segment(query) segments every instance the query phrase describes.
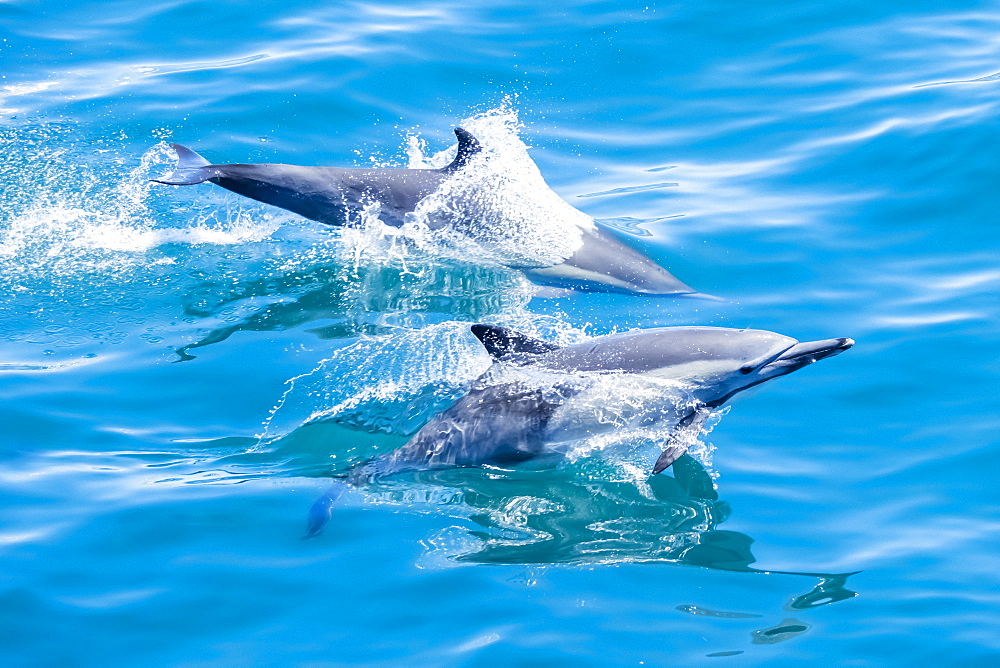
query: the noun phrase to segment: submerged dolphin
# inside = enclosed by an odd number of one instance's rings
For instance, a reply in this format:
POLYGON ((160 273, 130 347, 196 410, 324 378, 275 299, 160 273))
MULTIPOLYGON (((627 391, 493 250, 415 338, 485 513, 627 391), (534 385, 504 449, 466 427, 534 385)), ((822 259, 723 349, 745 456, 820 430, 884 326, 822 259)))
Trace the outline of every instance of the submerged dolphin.
MULTIPOLYGON (((693 443, 710 414, 740 392, 849 349, 855 343, 849 338, 804 342, 769 331, 707 327, 676 327, 649 329, 601 337, 585 343, 562 347, 502 327, 478 324, 471 329, 495 361, 463 398, 431 420, 402 447, 356 467, 347 474, 347 483, 356 485, 404 471, 488 465, 506 465, 547 456, 560 456, 568 443, 624 426, 662 426, 671 429, 664 449, 651 471, 655 475, 669 467, 693 443), (626 397, 608 413, 618 389, 626 397)), ((330 509, 344 486, 336 485, 312 507, 309 535, 316 535, 329 517, 330 509)))
MULTIPOLYGON (((171 185, 191 185, 209 181, 244 196, 294 212, 307 218, 331 225, 347 225, 357 222, 367 206, 378 205, 380 219, 389 225, 400 226, 419 203, 465 166, 481 149, 479 142, 465 129, 455 128, 459 148, 451 164, 439 169, 408 169, 313 167, 281 164, 212 164, 193 150, 178 144, 171 144, 179 157, 174 173, 153 182, 171 185)), ((537 282, 597 290, 656 295, 692 294, 696 292, 648 258, 616 239, 592 222, 582 229, 581 243, 572 255, 559 264, 527 269, 528 274, 537 282)))

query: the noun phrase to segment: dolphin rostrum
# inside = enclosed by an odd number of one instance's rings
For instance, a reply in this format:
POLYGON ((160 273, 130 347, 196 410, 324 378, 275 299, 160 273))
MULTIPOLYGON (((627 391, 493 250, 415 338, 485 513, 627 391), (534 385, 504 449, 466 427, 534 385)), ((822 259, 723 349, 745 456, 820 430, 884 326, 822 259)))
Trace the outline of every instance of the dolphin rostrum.
MULTIPOLYGON (((315 167, 280 164, 213 164, 191 149, 178 144, 170 144, 179 158, 174 172, 153 182, 171 185, 192 185, 209 181, 241 195, 288 210, 310 219, 337 226, 357 223, 368 206, 377 205, 380 220, 391 226, 401 226, 419 203, 469 163, 483 149, 476 138, 463 128, 454 128, 459 143, 456 156, 450 164, 438 169, 362 168, 315 167)), ((524 269, 535 282, 593 290, 658 295, 692 294, 696 292, 653 261, 617 239, 580 212, 572 210, 587 222, 580 226, 581 239, 574 252, 558 264, 524 269)), ((475 205, 462 214, 475 217, 475 205)))
MULTIPOLYGON (((621 428, 650 426, 670 429, 663 451, 651 469, 654 475, 664 471, 694 443, 709 415, 740 392, 849 349, 854 343, 849 337, 806 342, 768 331, 711 327, 674 327, 647 329, 600 337, 584 343, 561 347, 503 327, 480 324, 471 327, 495 363, 474 382, 469 393, 427 423, 403 446, 348 471, 345 482, 357 485, 400 472, 440 468, 512 464, 538 458, 564 455, 569 443, 621 428)), ((310 515, 309 536, 319 533, 344 485, 336 485, 315 504, 310 515)))

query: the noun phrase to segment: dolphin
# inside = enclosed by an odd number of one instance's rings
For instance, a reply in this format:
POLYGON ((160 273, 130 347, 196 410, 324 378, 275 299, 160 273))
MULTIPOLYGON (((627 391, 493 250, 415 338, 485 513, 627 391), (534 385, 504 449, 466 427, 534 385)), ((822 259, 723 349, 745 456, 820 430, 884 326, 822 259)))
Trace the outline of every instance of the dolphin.
POLYGON ((171 185, 192 185, 209 181, 244 196, 291 211, 309 219, 335 226, 353 224, 368 205, 378 204, 380 219, 392 226, 402 226, 405 214, 414 210, 418 202, 434 191, 449 177, 467 164, 470 158, 481 150, 479 142, 463 128, 456 128, 455 133, 459 140, 458 153, 450 164, 440 169, 394 169, 315 167, 280 164, 213 164, 194 151, 179 144, 170 144, 178 155, 176 170, 168 176, 151 181, 171 185))
MULTIPOLYGON (((288 210, 315 221, 336 226, 356 224, 369 206, 377 205, 380 220, 391 226, 401 226, 424 198, 436 191, 482 151, 482 146, 472 134, 460 127, 454 130, 459 142, 456 156, 450 164, 440 169, 361 168, 317 167, 280 164, 213 164, 191 149, 176 143, 170 144, 179 158, 174 172, 153 182, 170 185, 193 185, 208 181, 244 196, 288 210)), ((574 252, 561 263, 526 269, 529 278, 538 283, 589 290, 654 295, 697 294, 694 290, 647 257, 616 238, 589 218, 577 212, 588 223, 581 226, 581 240, 574 252)), ((476 208, 472 206, 469 215, 474 216, 476 208)))
MULTIPOLYGON (((672 327, 645 329, 600 337, 583 343, 562 347, 504 327, 478 323, 470 328, 494 361, 463 398, 432 419, 399 449, 379 456, 347 472, 345 483, 355 486, 405 471, 482 466, 506 466, 536 459, 554 459, 566 454, 567 444, 625 426, 652 426, 669 430, 664 447, 652 469, 653 476, 667 469, 693 444, 708 417, 738 393, 847 350, 855 344, 849 337, 803 342, 771 331, 712 327, 672 327), (625 400, 616 402, 614 394, 621 391, 625 400)), ((319 534, 344 486, 335 483, 332 491, 315 503, 310 515, 308 536, 319 534)))

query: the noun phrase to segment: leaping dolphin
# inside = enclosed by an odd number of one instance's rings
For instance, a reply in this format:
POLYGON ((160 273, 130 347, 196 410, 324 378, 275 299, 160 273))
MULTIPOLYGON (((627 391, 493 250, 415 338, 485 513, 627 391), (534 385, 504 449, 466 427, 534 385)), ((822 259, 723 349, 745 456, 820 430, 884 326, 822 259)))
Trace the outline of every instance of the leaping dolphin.
MULTIPOLYGON (((335 226, 355 224, 368 206, 377 205, 380 220, 391 226, 401 226, 421 201, 468 164, 471 158, 481 152, 481 145, 473 135, 462 128, 455 128, 459 146, 454 161, 441 169, 412 169, 315 167, 280 164, 213 164, 194 151, 179 144, 170 144, 177 154, 178 161, 173 174, 151 181, 171 185, 193 185, 208 181, 244 196, 288 210, 313 220, 335 226)), ((591 220, 581 228, 581 240, 574 252, 559 264, 525 269, 535 282, 593 290, 659 295, 691 294, 696 292, 653 261, 615 238, 591 220)), ((475 216, 474 207, 470 207, 468 215, 475 216)))
MULTIPOLYGON (((653 476, 663 471, 688 450, 711 413, 740 392, 849 349, 855 342, 847 337, 807 342, 764 330, 705 327, 675 327, 648 329, 606 336, 564 348, 503 327, 477 323, 471 329, 495 362, 474 384, 470 392, 425 425, 405 445, 348 471, 346 483, 356 485, 404 471, 489 465, 506 465, 565 453, 566 444, 618 428, 632 426, 654 426, 670 429, 664 448, 652 469, 653 476)), ((312 507, 308 536, 320 532, 343 485, 338 483, 312 507)))
POLYGON ((466 165, 469 159, 481 150, 481 146, 473 136, 462 128, 455 128, 460 144, 455 159, 446 167, 439 169, 375 169, 301 166, 282 164, 213 164, 194 151, 179 144, 170 144, 179 157, 174 173, 153 182, 171 185, 192 185, 209 181, 244 196, 291 211, 309 219, 336 226, 354 223, 367 205, 378 204, 380 208, 380 219, 390 225, 403 225, 405 214, 414 210, 418 202, 435 190, 450 176, 466 165))

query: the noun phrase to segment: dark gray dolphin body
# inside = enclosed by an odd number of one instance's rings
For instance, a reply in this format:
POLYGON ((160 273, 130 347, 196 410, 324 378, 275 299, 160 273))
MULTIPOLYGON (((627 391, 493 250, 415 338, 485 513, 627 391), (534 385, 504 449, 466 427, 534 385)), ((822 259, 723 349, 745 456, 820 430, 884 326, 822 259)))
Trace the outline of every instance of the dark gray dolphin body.
MULTIPOLYGON (((456 158, 442 169, 367 169, 301 166, 282 164, 212 164, 194 151, 178 144, 171 144, 179 157, 174 173, 153 182, 171 185, 192 185, 209 181, 238 194, 288 210, 313 220, 336 226, 357 223, 364 208, 378 205, 380 219, 389 225, 400 226, 421 201, 467 164, 481 149, 479 142, 465 129, 455 128, 459 143, 456 158)), ((535 282, 591 290, 660 295, 693 294, 694 290, 677 279, 665 269, 595 225, 582 229, 581 244, 569 258, 559 264, 526 270, 535 282)))
POLYGON ((380 219, 391 225, 401 225, 405 214, 414 210, 418 202, 439 187, 443 181, 461 168, 481 147, 475 138, 461 127, 454 130, 459 140, 458 153, 452 163, 442 169, 375 169, 301 166, 282 164, 212 164, 194 151, 178 144, 171 144, 178 156, 178 165, 171 175, 153 181, 170 185, 191 185, 209 181, 244 196, 294 212, 307 218, 331 225, 345 225, 354 222, 365 207, 374 204, 380 205, 380 219))
MULTIPOLYGON (((400 448, 350 470, 346 482, 356 485, 404 471, 491 465, 502 466, 558 454, 558 445, 616 428, 601 415, 609 385, 594 382, 601 377, 629 388, 649 381, 675 383, 685 387, 684 395, 647 395, 646 401, 665 402, 667 406, 639 406, 637 413, 646 425, 661 425, 671 429, 662 453, 652 469, 654 476, 669 467, 693 442, 710 414, 738 393, 849 349, 855 343, 849 338, 804 342, 769 331, 710 327, 676 327, 649 329, 600 337, 582 344, 560 347, 502 327, 479 324, 471 329, 495 361, 465 396, 430 421, 400 448)), ((310 521, 310 536, 321 531, 333 502, 328 495, 315 504, 310 521)))

